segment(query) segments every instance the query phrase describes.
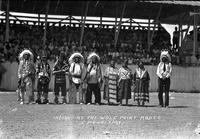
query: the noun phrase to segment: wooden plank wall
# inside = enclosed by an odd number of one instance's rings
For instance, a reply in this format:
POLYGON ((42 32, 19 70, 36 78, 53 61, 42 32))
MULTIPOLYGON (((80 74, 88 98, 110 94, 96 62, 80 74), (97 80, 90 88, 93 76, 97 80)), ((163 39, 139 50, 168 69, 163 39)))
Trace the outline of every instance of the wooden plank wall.
MULTIPOLYGON (((173 70, 171 80, 171 91, 186 92, 200 92, 200 68, 198 67, 187 67, 173 66, 173 70)), ((18 64, 14 62, 15 63, 5 62, 7 63, 3 63, 3 65, 7 70, 5 74, 3 75, 0 88, 2 88, 8 90, 16 90, 17 86, 17 74, 18 64)), ((157 82, 158 84, 156 73, 157 66, 145 66, 148 71, 150 75, 151 80, 150 83, 150 91, 157 91, 157 82)), ((54 85, 54 77, 52 76, 49 88, 52 90, 54 85)), ((130 65, 129 67, 131 68, 134 73, 136 66, 137 65, 130 65)), ((102 70, 103 72, 108 65, 102 65, 102 70)), ((50 62, 51 68, 53 67, 53 62, 50 62)), ((67 87, 69 87, 69 83, 67 80, 67 87)), ((117 65, 117 67, 120 67, 120 65, 117 65)))

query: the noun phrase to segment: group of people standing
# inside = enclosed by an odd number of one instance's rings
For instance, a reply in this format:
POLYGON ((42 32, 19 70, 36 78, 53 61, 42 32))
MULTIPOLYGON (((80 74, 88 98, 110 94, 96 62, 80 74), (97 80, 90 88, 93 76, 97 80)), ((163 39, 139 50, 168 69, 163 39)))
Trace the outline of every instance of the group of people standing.
MULTIPOLYGON (((119 69, 116 67, 115 60, 111 58, 110 64, 103 73, 102 68, 100 61, 100 57, 94 52, 90 54, 87 58, 87 62, 84 62, 84 58, 81 54, 77 52, 72 54, 67 61, 64 53, 60 53, 51 71, 51 69, 49 64, 47 60, 47 56, 44 51, 40 57, 40 60, 34 66, 33 57, 33 53, 29 50, 26 49, 20 53, 19 58, 19 65, 18 72, 19 82, 17 91, 20 104, 24 104, 24 96, 25 92, 29 95, 28 103, 48 104, 49 102, 48 96, 49 86, 50 81, 52 76, 54 76, 54 103, 57 104, 59 103, 59 95, 61 91, 62 104, 70 103, 73 104, 77 103, 84 104, 92 105, 92 94, 94 94, 95 102, 96 106, 101 104, 101 88, 103 88, 103 99, 107 100, 108 104, 121 105, 124 99, 128 106, 128 100, 132 98, 131 92, 134 92, 134 100, 140 105, 145 105, 146 102, 149 102, 149 89, 150 77, 148 72, 141 61, 138 62, 138 66, 133 73, 128 66, 128 62, 126 59, 123 64, 119 69), (34 102, 34 87, 35 79, 37 84, 37 98, 34 102), (68 76, 69 82, 69 90, 67 91, 66 85, 67 80, 66 76, 68 76), (68 92, 68 96, 69 100, 67 103, 67 93, 68 92), (43 96, 43 99, 40 97, 43 96)), ((170 78, 172 67, 170 61, 170 55, 166 50, 161 53, 161 60, 158 66, 157 71, 158 78, 159 84, 159 101, 160 106, 169 106, 169 96, 170 78), (162 100, 163 91, 165 91, 165 105, 163 105, 163 98, 162 100)))

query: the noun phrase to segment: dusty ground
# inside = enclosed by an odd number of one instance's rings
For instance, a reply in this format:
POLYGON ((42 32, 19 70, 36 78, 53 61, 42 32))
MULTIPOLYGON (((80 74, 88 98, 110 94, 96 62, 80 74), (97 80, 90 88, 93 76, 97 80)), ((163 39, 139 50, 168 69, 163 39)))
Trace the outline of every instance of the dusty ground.
MULTIPOLYGON (((105 138, 111 139, 118 138, 148 138, 157 139, 166 138, 170 139, 183 138, 200 138, 200 134, 196 134, 195 130, 200 123, 200 94, 178 93, 171 93, 170 100, 170 109, 156 107, 158 103, 157 97, 157 93, 151 93, 150 98, 150 103, 145 107, 137 107, 135 102, 130 100, 130 106, 111 106, 103 105, 99 106, 93 105, 80 105, 76 104, 58 105, 51 104, 47 105, 20 105, 16 100, 16 94, 12 92, 0 92, 0 137, 3 139, 16 138, 20 139, 22 138, 33 139, 46 138, 50 139, 77 138, 89 138, 94 139, 98 138, 102 139, 105 138)), ((50 101, 53 102, 53 95, 50 95, 50 101)))

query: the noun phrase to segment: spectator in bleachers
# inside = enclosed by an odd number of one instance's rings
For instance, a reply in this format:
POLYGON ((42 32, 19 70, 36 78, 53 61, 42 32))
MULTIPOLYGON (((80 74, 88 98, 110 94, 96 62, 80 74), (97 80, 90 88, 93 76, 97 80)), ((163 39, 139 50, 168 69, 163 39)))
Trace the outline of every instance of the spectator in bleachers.
MULTIPOLYGON (((76 27, 53 27, 51 25, 47 31, 47 46, 43 49, 47 49, 50 54, 49 60, 55 60, 55 56, 59 54, 60 51, 64 51, 65 53, 72 54, 75 50, 79 50, 80 52, 89 53, 91 50, 97 52, 100 56, 103 62, 108 63, 107 59, 111 56, 117 59, 117 63, 121 63, 124 59, 128 59, 131 61, 132 57, 134 62, 128 62, 135 64, 134 59, 141 58, 145 56, 147 52, 147 42, 146 44, 147 36, 144 34, 148 33, 144 30, 121 30, 119 35, 118 42, 116 47, 114 47, 114 29, 94 28, 85 28, 85 32, 83 38, 83 44, 80 48, 79 43, 80 37, 80 28, 76 27)), ((4 44, 5 50, 5 59, 13 62, 13 58, 8 55, 14 52, 19 49, 23 49, 26 47, 31 48, 35 54, 39 53, 40 49, 44 48, 40 45, 43 43, 42 37, 43 38, 43 30, 42 26, 33 26, 12 24, 12 26, 10 29, 10 33, 12 41, 10 41, 8 46, 4 44)), ((167 40, 165 34, 163 30, 161 30, 160 33, 154 33, 162 36, 157 40, 155 38, 153 41, 153 51, 159 53, 160 51, 161 42, 157 41, 160 40, 167 40)), ((2 34, 0 37, 0 45, 3 44, 4 37, 2 34)), ((159 59, 155 53, 149 55, 154 59, 159 59)), ((5 30, 1 24, 0 32, 5 35, 5 30)))
POLYGON ((178 49, 179 45, 179 32, 177 28, 178 27, 175 27, 175 31, 173 33, 173 49, 176 51, 178 49))

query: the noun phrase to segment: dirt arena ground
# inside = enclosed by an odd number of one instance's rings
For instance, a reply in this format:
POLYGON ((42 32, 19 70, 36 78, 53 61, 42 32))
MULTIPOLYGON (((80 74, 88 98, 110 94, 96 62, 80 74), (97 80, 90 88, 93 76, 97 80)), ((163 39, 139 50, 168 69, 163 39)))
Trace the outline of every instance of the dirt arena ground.
MULTIPOLYGON (((5 139, 10 139, 14 138, 19 139, 23 138, 32 139, 66 139, 74 139, 78 138, 83 139, 108 139, 123 139, 121 138, 130 139, 142 138, 163 139, 175 139, 177 138, 182 139, 186 138, 187 139, 200 138, 200 94, 196 93, 170 93, 170 108, 161 108, 157 107, 158 102, 157 93, 150 93, 150 103, 145 106, 147 107, 139 107, 131 100, 129 101, 130 105, 128 106, 109 106, 104 104, 100 106, 94 105, 83 105, 75 104, 57 105, 53 104, 45 105, 39 105, 35 104, 29 105, 20 105, 14 92, 0 92, 0 138, 5 139)), ((53 94, 50 94, 50 101, 53 102, 53 94)))

